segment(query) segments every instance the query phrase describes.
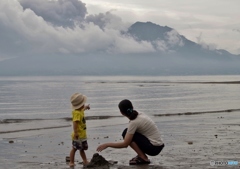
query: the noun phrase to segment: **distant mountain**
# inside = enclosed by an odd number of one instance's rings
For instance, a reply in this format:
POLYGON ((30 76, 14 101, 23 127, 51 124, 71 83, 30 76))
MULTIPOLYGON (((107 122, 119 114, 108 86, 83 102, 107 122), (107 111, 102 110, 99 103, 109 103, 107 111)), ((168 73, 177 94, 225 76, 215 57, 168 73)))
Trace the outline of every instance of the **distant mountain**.
POLYGON ((164 51, 158 51, 163 54, 169 54, 176 55, 181 55, 195 59, 196 57, 207 58, 225 59, 228 60, 232 57, 236 57, 236 55, 234 55, 225 50, 221 49, 220 50, 214 49, 216 50, 210 50, 207 46, 203 46, 187 39, 182 35, 181 35, 175 30, 174 29, 167 26, 162 26, 155 24, 151 22, 136 22, 128 29, 127 34, 133 36, 136 40, 141 41, 147 41, 151 42, 154 47, 157 41, 163 41, 167 48, 167 51, 163 52, 164 51), (172 51, 172 53, 169 53, 169 51, 172 51))
POLYGON ((165 26, 165 27, 158 25, 155 24, 151 22, 145 22, 147 23, 141 22, 136 22, 128 29, 127 33, 128 33, 137 39, 137 40, 141 41, 142 40, 150 41, 150 42, 154 41, 158 39, 165 39, 165 37, 166 33, 171 31, 175 29, 172 29, 172 28, 165 26))
POLYGON ((0 76, 35 75, 153 75, 151 76, 160 75, 227 75, 240 74, 240 55, 234 55, 223 49, 217 50, 198 44, 187 39, 172 28, 165 26, 164 27, 150 22, 136 22, 125 32, 123 32, 123 35, 132 37, 138 41, 147 41, 151 43, 157 51, 153 53, 123 54, 110 55, 101 53, 94 53, 86 55, 76 56, 67 56, 63 55, 59 56, 35 56, 21 57, 5 60, 0 62, 0 76))

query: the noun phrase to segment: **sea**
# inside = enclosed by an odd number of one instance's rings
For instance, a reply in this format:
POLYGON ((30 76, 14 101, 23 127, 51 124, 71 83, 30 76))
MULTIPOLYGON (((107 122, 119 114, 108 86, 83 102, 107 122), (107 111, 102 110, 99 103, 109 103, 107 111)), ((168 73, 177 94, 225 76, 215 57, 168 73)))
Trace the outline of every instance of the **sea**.
MULTIPOLYGON (((13 123, 26 120, 30 120, 43 119, 48 120, 71 118, 71 108, 70 99, 71 95, 77 92, 87 96, 87 104, 90 104, 91 109, 85 113, 86 117, 108 117, 121 116, 118 107, 118 103, 124 99, 128 99, 132 101, 134 107, 137 111, 145 113, 152 117, 158 116, 199 114, 219 112, 240 111, 240 75, 231 76, 226 76, 36 76, 0 77, 0 122, 1 126, 7 123, 13 123)), ((4 132, 2 127, 2 128, 0 132, 4 132)))

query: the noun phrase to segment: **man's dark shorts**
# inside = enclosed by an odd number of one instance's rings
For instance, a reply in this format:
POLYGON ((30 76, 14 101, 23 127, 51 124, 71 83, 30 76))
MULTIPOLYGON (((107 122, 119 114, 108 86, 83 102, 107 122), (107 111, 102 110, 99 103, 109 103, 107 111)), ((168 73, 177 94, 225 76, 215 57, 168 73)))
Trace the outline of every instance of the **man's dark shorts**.
MULTIPOLYGON (((152 143, 143 135, 137 132, 135 132, 135 134, 133 136, 132 142, 135 142, 142 151, 146 154, 151 156, 155 156, 159 154, 162 150, 164 148, 164 144, 160 145, 161 146, 156 146, 152 145, 152 143)), ((127 127, 123 132, 122 135, 124 139, 125 136, 127 131, 127 127)))

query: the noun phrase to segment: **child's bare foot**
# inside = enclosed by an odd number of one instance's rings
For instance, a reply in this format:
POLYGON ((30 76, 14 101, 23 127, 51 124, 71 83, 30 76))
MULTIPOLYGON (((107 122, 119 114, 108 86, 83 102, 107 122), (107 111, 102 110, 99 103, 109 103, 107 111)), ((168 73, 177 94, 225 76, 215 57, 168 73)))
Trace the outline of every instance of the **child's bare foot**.
POLYGON ((70 167, 74 167, 76 165, 73 163, 69 163, 69 164, 70 167))

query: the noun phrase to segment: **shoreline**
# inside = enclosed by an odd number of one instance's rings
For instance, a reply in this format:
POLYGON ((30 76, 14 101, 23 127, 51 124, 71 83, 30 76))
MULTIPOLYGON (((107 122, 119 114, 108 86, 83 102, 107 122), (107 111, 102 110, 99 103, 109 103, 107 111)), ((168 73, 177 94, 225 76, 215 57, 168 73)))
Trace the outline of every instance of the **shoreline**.
MULTIPOLYGON (((44 130, 58 128, 66 128, 71 126, 71 117, 62 117, 64 118, 48 119, 6 119, 0 120, 0 129, 1 127, 0 133, 0 137, 2 133, 3 134, 11 133, 28 131, 37 130, 44 130), (53 125, 47 126, 53 121, 55 121, 53 125), (11 130, 16 128, 15 125, 18 124, 17 130, 11 130), (4 127, 5 124, 7 124, 9 128, 4 127), (33 128, 33 124, 35 124, 34 126, 33 128)), ((153 113, 152 118, 162 117, 166 117, 170 116, 170 117, 174 118, 182 116, 203 115, 207 114, 208 115, 212 114, 227 113, 231 113, 240 112, 240 109, 227 109, 225 110, 206 111, 198 112, 185 112, 181 113, 161 114, 154 114, 153 113)), ((88 121, 105 120, 105 121, 117 119, 124 119, 124 117, 122 116, 108 116, 104 115, 102 116, 86 116, 86 120, 88 121)), ((110 122, 109 126, 113 125, 110 122)), ((104 124, 100 126, 104 127, 104 124)), ((223 117, 218 117, 221 118, 223 117)))
MULTIPOLYGON (((219 110, 199 111, 187 112, 177 113, 159 114, 153 114, 153 116, 173 116, 190 115, 208 114, 217 113, 225 113, 240 112, 240 108, 238 109, 229 109, 219 110)), ((0 124, 18 123, 22 123, 32 121, 40 121, 61 120, 70 121, 73 119, 70 117, 63 117, 61 118, 49 118, 43 119, 45 118, 27 119, 18 119, 20 118, 13 119, 15 118, 9 119, 4 119, 0 120, 0 124)), ((100 120, 114 118, 121 118, 124 116, 120 116, 104 115, 98 116, 94 115, 96 116, 86 116, 85 119, 88 120, 100 120)))

